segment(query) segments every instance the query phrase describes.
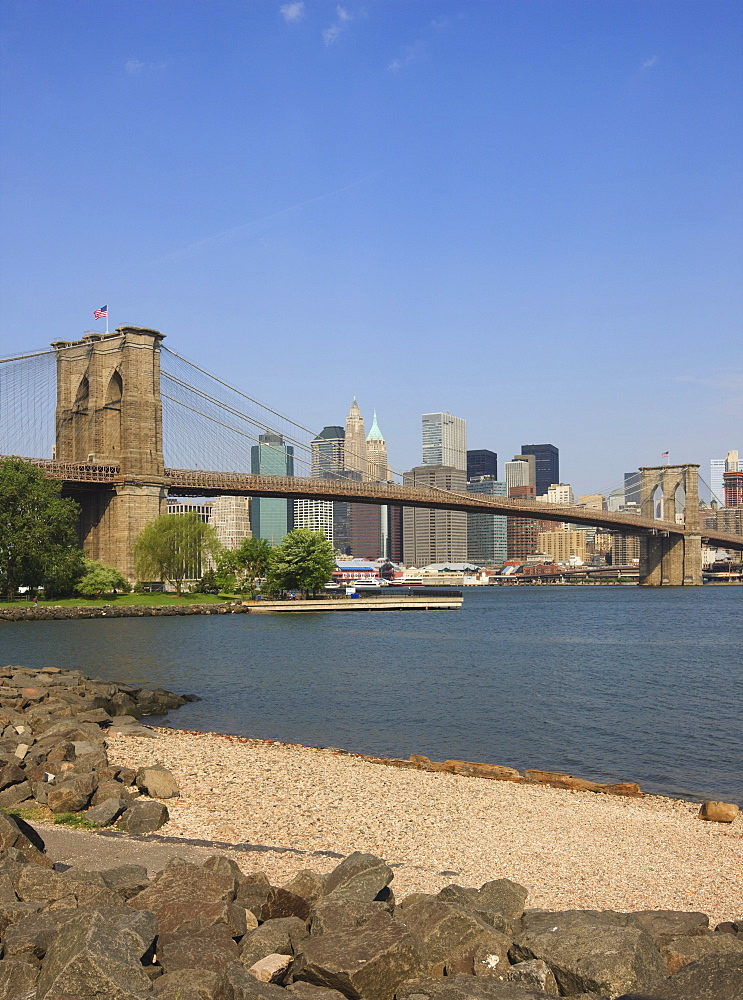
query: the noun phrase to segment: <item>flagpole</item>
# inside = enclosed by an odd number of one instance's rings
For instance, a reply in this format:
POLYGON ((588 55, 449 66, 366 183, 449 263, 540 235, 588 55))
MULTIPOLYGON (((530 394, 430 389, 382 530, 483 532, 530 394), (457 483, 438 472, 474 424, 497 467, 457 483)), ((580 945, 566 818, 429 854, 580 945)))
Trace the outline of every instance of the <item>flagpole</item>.
POLYGON ((109 334, 108 313, 108 307, 107 305, 106 312, 106 330, 105 332, 107 336, 109 334))

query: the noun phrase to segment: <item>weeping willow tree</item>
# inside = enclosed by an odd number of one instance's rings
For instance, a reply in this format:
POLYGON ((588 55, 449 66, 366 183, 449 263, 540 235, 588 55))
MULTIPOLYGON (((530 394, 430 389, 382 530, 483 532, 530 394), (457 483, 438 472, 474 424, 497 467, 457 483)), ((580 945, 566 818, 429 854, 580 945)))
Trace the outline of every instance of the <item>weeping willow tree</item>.
POLYGON ((216 560, 221 547, 213 527, 202 521, 196 511, 185 514, 167 514, 161 516, 146 526, 139 535, 134 545, 134 557, 137 576, 141 580, 171 581, 175 586, 177 595, 181 596, 184 579, 200 579, 209 558, 216 560))

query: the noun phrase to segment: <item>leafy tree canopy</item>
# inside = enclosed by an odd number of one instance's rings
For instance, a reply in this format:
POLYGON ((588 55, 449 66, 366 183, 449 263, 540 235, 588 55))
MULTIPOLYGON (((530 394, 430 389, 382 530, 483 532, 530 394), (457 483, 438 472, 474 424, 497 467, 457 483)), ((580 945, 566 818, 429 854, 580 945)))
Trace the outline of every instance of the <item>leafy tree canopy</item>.
POLYGON ((177 514, 163 515, 148 524, 139 535, 134 545, 134 555, 136 570, 140 579, 170 581, 175 584, 177 595, 181 594, 184 579, 199 579, 202 574, 202 565, 209 557, 216 558, 222 549, 213 528, 201 520, 196 512, 181 515, 177 514))
POLYGON ((14 596, 19 586, 44 587, 49 596, 69 592, 81 569, 83 556, 77 545, 77 528, 78 506, 73 500, 61 497, 62 482, 48 479, 41 469, 18 458, 0 459, 0 589, 9 596, 14 596))
POLYGON ((97 561, 84 558, 84 571, 82 576, 75 586, 75 591, 85 597, 94 597, 104 594, 121 592, 126 594, 130 588, 123 574, 116 569, 97 561))
POLYGON ((299 590, 305 593, 317 593, 330 580, 335 567, 335 555, 332 545, 322 531, 315 532, 308 529, 296 529, 286 535, 282 544, 272 551, 267 573, 267 591, 272 592, 291 590, 299 590))

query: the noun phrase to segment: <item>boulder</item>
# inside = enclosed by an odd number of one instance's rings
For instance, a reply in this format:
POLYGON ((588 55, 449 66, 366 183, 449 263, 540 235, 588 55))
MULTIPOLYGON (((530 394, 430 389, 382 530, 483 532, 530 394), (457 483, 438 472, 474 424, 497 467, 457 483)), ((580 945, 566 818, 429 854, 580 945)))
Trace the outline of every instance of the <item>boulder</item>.
POLYGON ((8 786, 6 789, 0 792, 0 809, 10 809, 23 803, 33 799, 33 790, 29 781, 24 781, 8 786))
POLYGON ((34 865, 26 865, 19 869, 13 880, 13 885, 19 900, 26 902, 30 901, 48 904, 74 895, 74 889, 61 873, 34 865))
POLYGON ((48 793, 48 805, 51 811, 55 813, 78 812, 85 808, 89 803, 97 787, 98 781, 97 776, 91 772, 86 774, 80 774, 67 779, 63 782, 52 787, 48 793))
POLYGON ((714 954, 734 954, 743 957, 743 939, 732 935, 711 933, 706 936, 686 936, 673 938, 661 948, 661 954, 666 964, 668 974, 673 975, 685 966, 707 955, 714 954))
POLYGON ((264 920, 294 916, 306 921, 310 915, 311 904, 309 900, 302 896, 297 895, 287 889, 278 887, 271 887, 264 900, 260 910, 259 920, 264 920))
POLYGON ((325 883, 326 896, 332 895, 336 898, 353 899, 359 901, 373 901, 383 889, 387 887, 394 877, 394 873, 385 862, 373 855, 355 852, 343 860, 328 876, 325 883))
POLYGON ((180 789, 175 778, 170 770, 160 765, 148 767, 142 767, 136 772, 135 783, 140 791, 152 798, 162 799, 180 796, 180 789))
POLYGON ((28 962, 7 958, 0 962, 0 997, 16 1000, 35 1000, 36 994, 35 988, 39 973, 39 969, 28 962))
POLYGON ((486 882, 477 892, 475 898, 475 907, 481 917, 489 923, 495 923, 489 916, 497 914, 502 916, 507 927, 513 927, 522 916, 528 895, 528 891, 525 887, 506 878, 486 882))
POLYGON ((299 871, 294 877, 283 886, 286 891, 314 903, 325 895, 327 876, 320 874, 308 869, 299 871))
POLYGON ((303 941, 290 970, 289 977, 338 990, 351 1000, 390 1000, 401 983, 421 973, 426 966, 421 942, 408 929, 385 914, 380 914, 358 929, 344 934, 309 937, 303 941))
POLYGON ((407 906, 397 920, 403 923, 421 942, 427 967, 432 971, 439 974, 474 973, 475 953, 479 948, 484 947, 486 955, 491 957, 493 969, 508 965, 508 950, 512 942, 510 938, 499 933, 479 919, 475 914, 435 898, 428 898, 407 906))
POLYGON ((558 995, 558 986, 553 974, 546 962, 542 960, 527 960, 501 970, 501 974, 505 971, 507 981, 525 987, 540 991, 549 995, 558 995))
POLYGON ((261 982, 249 973, 242 964, 236 962, 228 965, 220 974, 216 988, 214 992, 213 1000, 287 1000, 285 990, 277 985, 261 982))
POLYGON ((743 955, 727 955, 718 953, 706 956, 684 967, 677 973, 658 985, 635 992, 621 995, 617 1000, 740 1000, 743 980, 743 955))
POLYGON ((233 938, 241 937, 258 926, 257 918, 243 907, 234 903, 194 901, 190 902, 167 904, 158 911, 158 921, 160 930, 159 939, 160 943, 170 942, 178 937, 195 934, 217 924, 225 924, 233 938))
POLYGON ((294 955, 308 934, 306 924, 297 917, 271 919, 245 935, 240 943, 240 960, 244 967, 248 969, 267 956, 273 954, 294 955))
POLYGON ((219 978, 219 974, 203 969, 189 968, 174 971, 161 976, 154 983, 154 990, 158 1000, 213 1000, 219 978))
POLYGON ((693 912, 662 910, 650 910, 633 912, 626 915, 628 924, 632 924, 641 928, 649 935, 658 949, 675 937, 703 935, 707 934, 709 929, 709 918, 703 912, 693 912))
POLYGON ((109 888, 99 872, 89 871, 75 866, 67 869, 61 874, 62 884, 67 885, 69 892, 73 893, 80 906, 108 906, 121 907, 124 902, 123 898, 117 893, 109 888))
POLYGON ((58 931, 64 923, 76 914, 76 910, 58 910, 32 913, 8 926, 3 934, 4 952, 4 959, 14 958, 20 960, 43 959, 58 931))
POLYGON ((396 993, 396 1000, 544 1000, 546 994, 540 990, 535 990, 492 978, 481 978, 471 975, 460 974, 449 977, 418 978, 401 984, 396 993))
POLYGON ((86 997, 104 997, 108 1000, 145 1000, 153 995, 152 986, 128 940, 106 922, 100 914, 93 912, 81 912, 66 922, 60 929, 48 949, 38 983, 38 1000, 49 1000, 58 995, 68 994, 86 997))
POLYGON ((88 809, 85 814, 85 820, 92 825, 99 827, 104 827, 112 825, 123 813, 127 809, 128 803, 122 798, 109 798, 88 809))
POLYGON ((523 919, 523 927, 510 952, 512 962, 541 958, 548 963, 563 995, 593 991, 614 996, 622 992, 653 985, 666 976, 666 968, 659 952, 646 932, 636 926, 622 926, 626 921, 624 915, 609 912, 579 911, 550 912, 527 911, 523 919))
POLYGON ((238 880, 231 873, 220 874, 175 857, 144 890, 129 899, 128 905, 134 908, 150 910, 157 916, 159 933, 174 931, 189 920, 197 918, 203 905, 209 903, 228 903, 233 901, 238 880))
POLYGON ((362 902, 346 899, 331 898, 322 899, 313 907, 310 917, 310 934, 314 936, 327 933, 334 934, 349 932, 363 925, 380 913, 386 912, 384 903, 378 902, 362 902))
POLYGON ((104 780, 99 776, 99 784, 91 800, 91 805, 96 806, 108 799, 122 799, 128 804, 133 801, 137 794, 132 795, 131 790, 126 787, 122 782, 111 779, 104 780))
POLYGON ((263 907, 271 892, 272 888, 264 872, 254 872, 240 877, 235 901, 252 912, 260 919, 263 907))
POLYGON ((734 821, 740 812, 739 806, 735 804, 716 801, 707 801, 701 804, 699 814, 699 818, 705 820, 726 823, 730 823, 734 821))
POLYGON ((285 989, 297 1000, 345 1000, 344 996, 338 991, 316 986, 310 983, 301 981, 297 981, 288 985, 285 989))
POLYGON ((131 834, 143 834, 153 832, 161 828, 169 820, 169 812, 165 805, 157 801, 134 801, 125 811, 119 821, 119 828, 131 834))
POLYGON ((248 972, 261 982, 270 983, 281 983, 292 961, 291 956, 283 954, 271 954, 260 960, 248 969, 248 972))
POLYGON ((197 968, 219 973, 229 964, 238 959, 238 946, 234 941, 228 927, 223 924, 217 924, 192 935, 183 936, 162 945, 158 942, 157 959, 166 974, 180 969, 197 968))
POLYGON ((13 785, 25 781, 27 776, 25 771, 15 763, 8 763, 0 769, 0 792, 13 785))
POLYGON ((44 854, 45 848, 44 841, 33 827, 19 817, 0 813, 0 850, 6 850, 12 848, 19 850, 26 860, 40 866, 52 868, 52 861, 44 854))
POLYGON ((113 868, 104 870, 100 873, 106 885, 118 893, 126 900, 136 895, 145 889, 149 884, 147 869, 140 865, 122 865, 113 868))
POLYGON ((154 943, 157 931, 157 922, 154 914, 145 910, 133 910, 124 904, 115 906, 95 906, 96 911, 103 917, 107 924, 129 943, 133 951, 140 959, 151 951, 154 943))

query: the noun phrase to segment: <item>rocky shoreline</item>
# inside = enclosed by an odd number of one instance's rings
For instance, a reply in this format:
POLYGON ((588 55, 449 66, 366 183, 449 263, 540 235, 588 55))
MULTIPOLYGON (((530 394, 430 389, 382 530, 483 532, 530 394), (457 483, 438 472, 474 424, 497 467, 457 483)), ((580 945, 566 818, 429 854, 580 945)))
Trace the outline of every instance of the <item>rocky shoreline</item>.
POLYGON ((59 620, 95 619, 104 617, 115 618, 238 614, 248 613, 250 609, 238 600, 219 603, 192 604, 180 606, 168 605, 109 605, 90 607, 78 605, 73 607, 55 606, 38 606, 0 607, 0 621, 15 622, 59 620))
MULTIPOLYGON (((160 997, 164 1000, 282 1000, 284 992, 299 994, 298 1000, 517 1000, 547 995, 634 1000, 733 1000, 743 979, 743 915, 711 925, 706 913, 677 909, 624 910, 527 907, 531 891, 514 878, 491 878, 477 889, 452 883, 434 891, 412 891, 397 901, 391 887, 394 867, 368 851, 356 851, 326 871, 299 868, 284 882, 261 871, 243 872, 233 858, 213 856, 200 866, 177 858, 153 878, 145 868, 127 865, 97 872, 52 862, 38 830, 18 816, 0 811, 0 1000, 79 1000, 160 997)), ((79 671, 6 667, 0 673, 0 810, 49 810, 44 815, 81 818, 89 827, 115 827, 120 836, 152 835, 182 809, 176 755, 166 768, 159 761, 169 737, 142 725, 139 718, 179 707, 188 699, 165 691, 88 679, 79 671), (130 747, 125 761, 111 747, 130 747)), ((502 779, 473 783, 484 788, 499 786, 520 795, 559 796, 606 789, 568 776, 452 761, 366 759, 336 751, 315 751, 315 760, 358 769, 385 762, 401 769, 397 781, 460 782, 475 777, 502 779)), ((256 783, 249 787, 252 800, 271 812, 286 805, 285 795, 258 761, 280 801, 263 801, 256 783)), ((640 788, 617 795, 587 797, 591 800, 643 805, 640 788)), ((309 805, 313 792, 303 785, 295 805, 309 805)), ((194 733, 196 755, 209 736, 194 733)), ((173 751, 190 734, 173 734, 173 751)), ((327 863, 333 850, 295 852, 322 855, 327 863)), ((229 782, 229 771, 210 779, 229 782)), ((294 747, 294 756, 312 752, 294 747)))

